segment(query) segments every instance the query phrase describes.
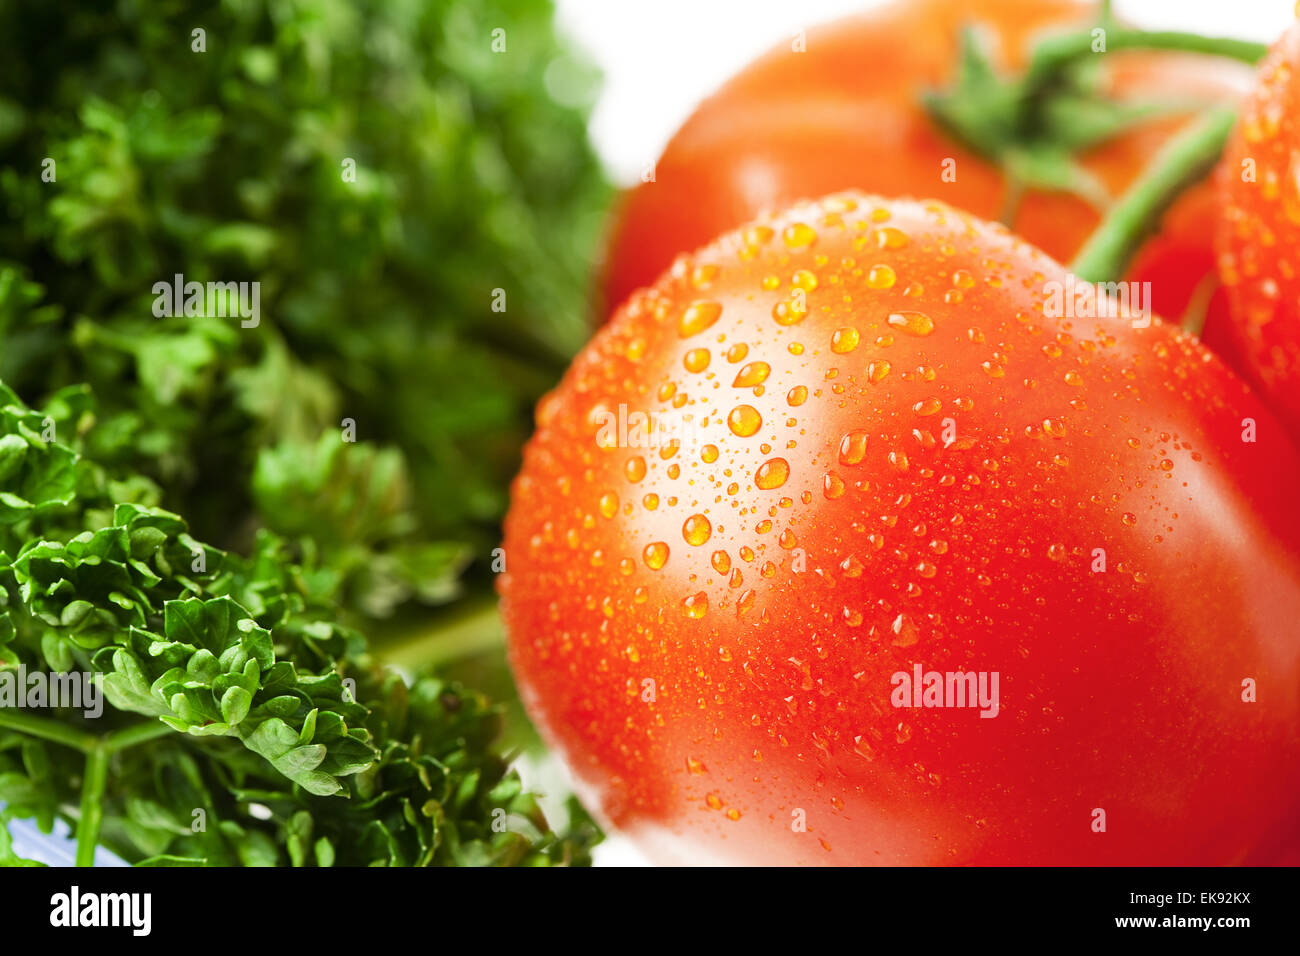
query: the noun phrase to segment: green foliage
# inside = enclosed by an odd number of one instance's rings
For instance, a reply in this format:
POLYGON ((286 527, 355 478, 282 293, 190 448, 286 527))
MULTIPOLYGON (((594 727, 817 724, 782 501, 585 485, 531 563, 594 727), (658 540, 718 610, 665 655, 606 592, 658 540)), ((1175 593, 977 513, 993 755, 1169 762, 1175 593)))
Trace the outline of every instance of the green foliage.
POLYGON ((309 526, 321 560, 344 578, 349 606, 379 615, 414 597, 433 602, 451 596, 467 555, 491 548, 534 403, 586 336, 585 282, 607 190, 586 141, 584 104, 559 104, 545 91, 585 85, 554 80, 586 69, 554 41, 549 0, 225 0, 132 0, 68 9, 39 0, 16 0, 0 7, 0 375, 27 401, 43 403, 60 388, 86 382, 97 397, 99 422, 90 437, 92 457, 121 474, 146 474, 161 485, 165 506, 185 515, 200 535, 225 547, 247 548, 258 525, 294 538, 309 526), (224 318, 154 317, 152 287, 177 273, 189 281, 260 281, 261 324, 252 330, 224 318), (367 480, 366 503, 384 510, 377 528, 351 517, 345 501, 317 502, 312 481, 325 468, 367 480), (361 442, 323 451, 319 442, 353 418, 361 442), (493 30, 505 30, 506 53, 492 52, 493 30), (195 28, 205 30, 206 53, 191 50, 195 28), (505 312, 492 311, 495 289, 505 290, 505 312), (55 182, 41 181, 46 158, 54 160, 55 182))
POLYGON ((587 335, 586 281, 608 190, 585 138, 587 69, 555 40, 550 0, 127 0, 68 8, 41 0, 10 0, 0 6, 0 373, 0 517, 0 667, 95 672, 108 702, 100 721, 58 710, 29 724, 0 711, 0 864, 18 864, 2 820, 30 817, 46 830, 60 817, 137 864, 355 865, 585 863, 598 832, 575 804, 567 832, 552 831, 495 748, 503 711, 480 694, 433 676, 409 682, 379 666, 362 631, 391 615, 403 631, 426 631, 417 605, 445 603, 486 582, 465 570, 489 556, 535 402, 587 335), (154 314, 155 282, 259 282, 261 323, 249 329, 233 318, 154 314), (107 789, 89 794, 103 821, 78 818, 88 757, 108 757, 107 789), (358 442, 341 440, 342 420, 354 420, 358 442), (492 52, 500 28, 507 52, 492 52))
MULTIPOLYGON (((0 384, 0 446, 6 477, 0 481, 0 660, 32 670, 91 672, 101 684, 108 707, 96 722, 70 710, 10 732, 0 711, 0 798, 8 816, 31 817, 46 830, 76 802, 87 749, 101 747, 111 752, 109 788, 96 798, 103 809, 102 842, 131 860, 156 865, 184 863, 330 865, 532 864, 586 863, 597 831, 575 807, 570 833, 557 835, 492 746, 499 732, 500 712, 482 696, 432 677, 408 683, 374 665, 362 636, 339 622, 332 587, 290 557, 282 540, 264 530, 247 558, 197 542, 179 517, 142 501, 106 506, 114 485, 102 467, 41 436, 55 417, 27 409, 0 384)), ((6 835, 0 843, 0 864, 12 857, 6 835)))

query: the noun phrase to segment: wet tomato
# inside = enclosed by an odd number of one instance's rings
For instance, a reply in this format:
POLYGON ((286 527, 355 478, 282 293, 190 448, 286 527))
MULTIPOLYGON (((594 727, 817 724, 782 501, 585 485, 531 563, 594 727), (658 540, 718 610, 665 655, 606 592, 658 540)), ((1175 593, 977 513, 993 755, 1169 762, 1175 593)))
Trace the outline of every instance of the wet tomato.
POLYGON ((1297 455, 1247 388, 1187 332, 1110 317, 1050 317, 1064 269, 1024 241, 947 206, 843 194, 750 224, 689 257, 618 311, 541 406, 507 521, 502 605, 520 691, 544 736, 568 761, 588 802, 659 861, 863 864, 1221 864, 1253 858, 1293 819, 1300 787, 1300 641, 1286 623, 1300 618, 1300 557, 1283 542, 1300 540, 1300 514, 1277 474, 1297 471, 1297 455))
MULTIPOLYGON (((1022 69, 1032 43, 1046 32, 1091 24, 1097 4, 1080 0, 907 0, 810 31, 801 53, 787 41, 752 64, 702 104, 675 135, 656 164, 654 181, 642 183, 625 196, 611 231, 604 285, 606 303, 615 307, 636 288, 653 282, 679 252, 697 247, 769 209, 843 189, 858 188, 886 196, 934 197, 988 219, 998 219, 1007 201, 1008 181, 998 168, 966 150, 938 129, 921 104, 922 92, 947 86, 958 68, 960 28, 975 24, 1004 70, 1022 69), (955 160, 955 180, 942 178, 946 160, 955 160)), ((1215 274, 1212 243, 1213 189, 1204 183, 1186 192, 1164 218, 1161 231, 1142 248, 1128 278, 1151 282, 1156 312, 1178 319, 1215 274)), ((1191 105, 1233 100, 1248 88, 1250 69, 1239 63, 1175 53, 1121 52, 1104 55, 1105 85, 1116 101, 1169 102, 1172 92, 1191 105)), ((1011 224, 1015 231, 1059 260, 1069 262, 1098 224, 1101 216, 1087 201, 1063 192, 1029 190, 1020 201, 1011 224)), ((1082 164, 1112 196, 1121 194, 1190 118, 1186 113, 1151 118, 1081 155, 1082 164)))
POLYGON ((1257 85, 1245 101, 1239 123, 1218 171, 1223 206, 1218 238, 1220 271, 1231 308, 1231 320, 1207 331, 1227 341, 1226 353, 1300 436, 1300 25, 1292 27, 1261 62, 1257 85))

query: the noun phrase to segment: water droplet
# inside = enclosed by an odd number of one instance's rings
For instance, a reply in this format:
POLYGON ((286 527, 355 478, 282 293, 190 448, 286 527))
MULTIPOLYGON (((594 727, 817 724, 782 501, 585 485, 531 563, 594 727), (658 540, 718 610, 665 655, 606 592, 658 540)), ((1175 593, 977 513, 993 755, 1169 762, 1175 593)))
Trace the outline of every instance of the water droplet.
POLYGON ((790 326, 799 323, 807 316, 807 303, 801 298, 778 302, 772 308, 771 312, 773 319, 783 326, 790 326))
POLYGON ((852 327, 844 327, 836 330, 833 334, 831 340, 831 350, 838 354, 846 354, 855 350, 859 346, 860 338, 858 330, 852 327))
POLYGON ((882 290, 892 288, 898 279, 895 272, 890 266, 883 264, 876 264, 871 267, 867 275, 867 284, 871 289, 882 290))
POLYGON ((721 315, 722 309, 720 303, 709 301, 701 301, 693 303, 686 308, 680 320, 678 330, 680 337, 685 338, 698 334, 713 325, 721 315))
POLYGON ((911 336, 922 337, 930 335, 934 329, 933 321, 927 314, 917 311, 905 311, 891 314, 888 318, 889 325, 902 331, 911 336))
POLYGON ((711 536, 712 526, 708 519, 702 514, 694 514, 685 520, 682 530, 683 537, 689 545, 700 546, 707 542, 711 536))
POLYGON ((808 248, 816 242, 818 233, 810 226, 801 222, 797 222, 786 227, 782 233, 782 239, 787 248, 797 251, 808 248))
POLYGON ((753 608, 756 598, 756 594, 751 588, 742 592, 737 600, 736 608, 738 618, 753 608))
POLYGON ((669 556, 669 546, 664 542, 653 542, 645 547, 643 554, 643 560, 648 567, 653 570, 659 570, 664 566, 669 556))
POLYGON ((639 456, 633 456, 627 460, 624 470, 626 476, 629 481, 635 483, 640 481, 646 476, 647 468, 644 458, 639 456))
POLYGON ((762 384, 768 377, 771 371, 768 363, 761 361, 756 361, 747 364, 741 368, 732 383, 733 387, 752 387, 762 384))
POLYGON ((865 456, 868 440, 868 434, 861 430, 855 430, 845 434, 841 440, 838 451, 838 459, 841 464, 848 465, 858 465, 865 456))
POLYGON ((786 397, 789 405, 794 406, 802 405, 806 400, 809 392, 805 386, 797 386, 789 390, 786 397))
POLYGON ((755 434, 762 425, 762 419, 760 413, 750 405, 738 405, 729 412, 727 421, 729 429, 739 437, 749 437, 755 434))
POLYGON ((682 362, 689 372, 696 373, 704 371, 710 363, 711 355, 708 349, 698 348, 687 351, 682 362))
POLYGON ((599 509, 602 515, 606 518, 613 518, 617 512, 619 504, 619 500, 616 494, 610 492, 603 495, 599 501, 599 509))
POLYGON ((867 373, 868 380, 873 384, 878 383, 888 376, 892 368, 891 363, 884 359, 873 361, 868 364, 867 373))
POLYGON ((723 550, 717 550, 712 553, 711 558, 711 563, 714 569, 720 574, 724 575, 729 572, 731 565, 730 558, 727 552, 723 550))
POLYGON ((891 642, 894 646, 903 647, 909 647, 915 645, 919 638, 917 629, 914 623, 904 614, 899 614, 891 624, 891 629, 894 635, 891 642))
POLYGON ((898 249, 906 246, 910 241, 908 235, 901 230, 894 227, 881 227, 876 230, 876 241, 878 248, 898 249))
POLYGON ((818 280, 814 273, 807 270, 802 269, 795 272, 791 280, 792 286, 807 291, 812 291, 818 286, 818 280))
POLYGON ((763 463, 755 473, 755 485, 762 490, 771 490, 780 487, 786 483, 790 471, 788 462, 783 458, 773 458, 763 463))

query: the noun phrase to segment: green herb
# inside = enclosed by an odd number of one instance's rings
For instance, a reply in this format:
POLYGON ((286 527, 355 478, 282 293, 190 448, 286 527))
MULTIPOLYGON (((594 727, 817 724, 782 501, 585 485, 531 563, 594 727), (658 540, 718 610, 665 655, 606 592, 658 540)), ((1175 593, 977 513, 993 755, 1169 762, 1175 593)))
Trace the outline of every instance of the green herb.
MULTIPOLYGON (((109 701, 104 718, 0 709, 0 816, 73 822, 83 863, 99 842, 134 862, 349 864, 585 863, 598 832, 575 803, 565 832, 553 831, 495 749, 507 707, 441 677, 404 680, 378 664, 382 653, 419 672, 426 659, 448 660, 427 605, 484 608, 491 584, 487 566, 534 404, 587 336, 587 276, 609 191, 585 137, 590 71, 555 39, 550 0, 278 0, 126 2, 64 10, 40 0, 0 4, 0 204, 0 430, 0 667, 97 673, 109 701), (250 329, 227 317, 154 315, 155 282, 260 282, 260 323, 250 329)), ((0 817, 0 864, 15 860, 0 817)))
POLYGON ((138 501, 111 502, 123 489, 102 467, 47 439, 50 431, 70 430, 91 411, 83 391, 63 393, 57 406, 72 419, 30 410, 0 384, 0 666, 95 674, 109 706, 98 721, 65 709, 49 716, 0 709, 0 799, 7 815, 33 817, 47 830, 58 815, 77 823, 80 859, 89 861, 98 840, 132 861, 212 864, 377 865, 585 863, 598 832, 575 807, 567 834, 554 834, 534 799, 492 751, 500 714, 481 696, 430 677, 409 684, 375 666, 360 635, 339 623, 331 582, 288 556, 282 539, 263 531, 248 558, 214 549, 192 538, 181 518, 151 505, 154 489, 138 483, 138 501))
POLYGON ((296 538, 308 528, 322 562, 341 575, 347 606, 372 616, 387 614, 407 601, 448 599, 470 555, 486 567, 534 405, 588 335, 587 278, 608 192, 586 138, 586 103, 558 103, 546 90, 595 89, 594 82, 555 81, 590 73, 555 40, 550 0, 354 0, 124 3, 63 9, 41 0, 15 0, 0 9, 0 377, 28 402, 42 403, 64 386, 86 382, 96 394, 98 423, 89 440, 96 461, 159 481, 165 503, 216 544, 246 550, 259 526, 296 538), (246 329, 227 319, 153 316, 153 284, 178 274, 188 281, 260 281, 260 325, 246 329), (345 418, 354 420, 358 442, 329 447, 345 418), (195 29, 203 29, 205 53, 193 51, 195 29), (53 160, 54 182, 42 181, 45 159, 53 160))

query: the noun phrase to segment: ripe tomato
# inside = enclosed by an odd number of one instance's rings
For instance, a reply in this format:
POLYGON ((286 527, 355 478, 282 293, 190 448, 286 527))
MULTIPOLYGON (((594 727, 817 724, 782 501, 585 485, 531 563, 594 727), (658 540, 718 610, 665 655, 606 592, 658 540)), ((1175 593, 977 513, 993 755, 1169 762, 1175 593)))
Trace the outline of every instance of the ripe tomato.
POLYGON ((525 702, 547 740, 566 758, 590 804, 660 861, 889 864, 1222 864, 1246 859, 1292 819, 1300 792, 1300 643, 1284 623, 1300 619, 1300 557, 1283 542, 1300 540, 1300 515, 1278 473, 1297 473, 1297 455, 1247 388, 1190 335, 1158 321, 1144 330, 1115 318, 1046 318, 1044 309, 1066 270, 1004 230, 942 205, 844 194, 751 225, 692 255, 618 311, 541 406, 505 527, 508 571, 499 581, 512 661, 525 702), (972 708, 895 708, 894 679, 918 666, 929 672, 999 674, 1000 713, 987 720, 972 708), (647 448, 639 412, 676 438, 647 448), (1245 418, 1257 419, 1262 441, 1242 442, 1245 418), (1243 681, 1257 687, 1258 703, 1243 702, 1243 681))
MULTIPOLYGON (((676 134, 655 166, 655 181, 640 184, 625 197, 611 232, 604 284, 606 304, 619 305, 635 288, 652 283, 680 251, 695 248, 769 209, 851 187, 887 196, 934 197, 988 219, 997 219, 1007 198, 1007 181, 996 167, 960 147, 935 126, 920 103, 921 93, 950 84, 959 60, 958 32, 965 23, 976 23, 990 38, 1005 70, 1021 69, 1033 40, 1047 30, 1088 25, 1097 5, 1079 0, 907 0, 810 31, 804 52, 794 52, 788 42, 760 58, 703 103, 676 134), (941 180, 942 163, 956 159, 956 181, 941 180)), ((1214 216, 1213 189, 1205 183, 1186 192, 1165 217, 1162 232, 1143 247, 1128 278, 1151 282, 1157 312, 1177 320, 1215 266, 1208 224, 1214 216)), ((1244 65, 1206 57, 1164 53, 1106 53, 1109 86, 1117 100, 1167 101, 1173 91, 1189 102, 1223 102, 1246 90, 1252 73, 1244 65)), ((1068 263, 1099 223, 1099 212, 1083 200, 1063 192, 1029 191, 1011 223, 1016 232, 1057 259, 1068 263)), ((1122 193, 1188 119, 1183 115, 1151 120, 1083 154, 1082 163, 1114 196, 1122 193)))
POLYGON ((1260 65, 1258 83, 1243 106, 1241 118, 1218 171, 1223 215, 1218 232, 1219 270, 1227 290, 1232 318, 1218 329, 1228 344, 1228 354, 1288 423, 1300 435, 1300 72, 1300 28, 1297 24, 1286 33, 1260 65))

